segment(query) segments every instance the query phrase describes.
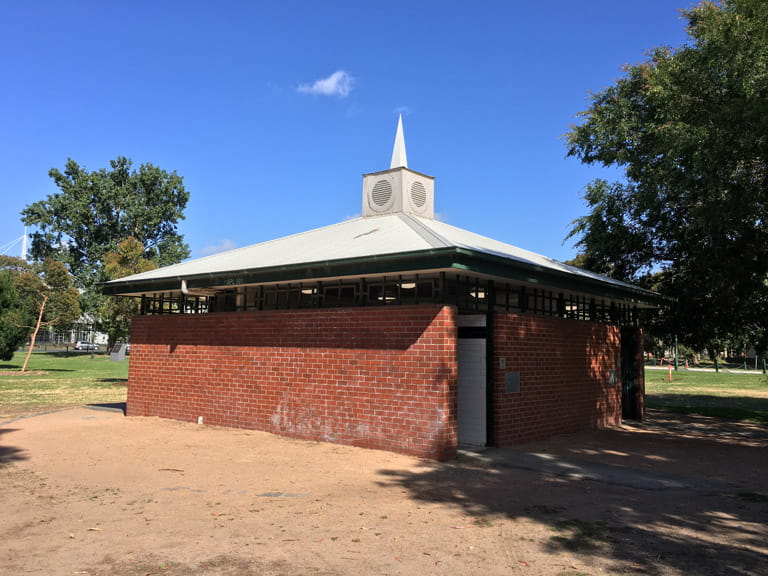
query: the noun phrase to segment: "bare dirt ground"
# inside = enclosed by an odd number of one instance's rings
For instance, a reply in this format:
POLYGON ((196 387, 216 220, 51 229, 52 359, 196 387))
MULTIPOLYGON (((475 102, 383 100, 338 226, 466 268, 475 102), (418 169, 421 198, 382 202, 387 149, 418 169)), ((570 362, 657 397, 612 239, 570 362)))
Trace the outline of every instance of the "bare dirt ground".
POLYGON ((768 498, 765 487, 768 470, 767 427, 653 412, 646 422, 605 431, 566 436, 510 449, 489 451, 491 463, 464 456, 453 462, 437 463, 379 451, 275 437, 266 433, 214 428, 151 418, 125 418, 122 414, 77 408, 0 424, 0 574, 91 575, 204 575, 454 574, 480 575, 513 574, 574 576, 587 574, 710 575, 768 574, 768 498), (520 450, 697 479, 696 489, 647 490, 517 468, 514 457, 520 450))

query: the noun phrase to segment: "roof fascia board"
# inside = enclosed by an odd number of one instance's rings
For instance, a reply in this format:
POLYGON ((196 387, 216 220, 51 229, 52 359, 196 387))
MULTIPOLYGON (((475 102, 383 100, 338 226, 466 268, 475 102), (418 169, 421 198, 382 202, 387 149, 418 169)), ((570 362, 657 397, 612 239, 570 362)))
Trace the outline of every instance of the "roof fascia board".
POLYGON ((627 300, 640 304, 655 306, 664 301, 663 296, 628 284, 617 285, 591 278, 549 269, 533 264, 463 248, 447 247, 420 251, 399 253, 268 268, 171 277, 135 282, 114 281, 101 285, 102 293, 111 295, 146 293, 180 290, 181 280, 186 280, 189 289, 283 282, 301 282, 318 281, 332 277, 372 276, 430 270, 443 270, 450 269, 502 278, 550 288, 582 292, 613 299, 627 300))
POLYGON ((252 284, 282 282, 305 282, 322 280, 330 277, 349 276, 368 276, 404 272, 451 268, 454 260, 455 249, 451 247, 423 251, 389 254, 357 258, 251 270, 231 271, 223 273, 202 274, 133 282, 114 281, 101 285, 102 293, 112 295, 157 292, 179 289, 182 280, 186 280, 189 289, 216 286, 235 286, 243 284, 252 284))
POLYGON ((665 300, 662 296, 653 292, 627 284, 614 284, 587 277, 556 270, 548 269, 535 264, 510 259, 468 249, 458 248, 457 253, 457 261, 454 267, 469 271, 522 282, 549 288, 566 290, 573 292, 584 292, 597 296, 630 301, 655 307, 665 300))

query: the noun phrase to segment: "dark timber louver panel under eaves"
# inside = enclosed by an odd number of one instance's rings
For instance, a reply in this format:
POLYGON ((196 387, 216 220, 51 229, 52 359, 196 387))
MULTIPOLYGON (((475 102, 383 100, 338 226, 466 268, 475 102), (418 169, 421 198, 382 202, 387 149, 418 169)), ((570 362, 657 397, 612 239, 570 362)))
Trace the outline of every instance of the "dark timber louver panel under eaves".
POLYGON ((468 275, 441 273, 433 277, 409 276, 365 278, 348 281, 341 280, 246 286, 221 290, 210 296, 189 296, 171 293, 155 293, 141 296, 141 314, 192 314, 224 312, 356 306, 398 306, 431 302, 455 305, 461 312, 487 312, 490 308, 529 314, 625 325, 636 325, 645 309, 627 304, 584 295, 500 282, 468 275))

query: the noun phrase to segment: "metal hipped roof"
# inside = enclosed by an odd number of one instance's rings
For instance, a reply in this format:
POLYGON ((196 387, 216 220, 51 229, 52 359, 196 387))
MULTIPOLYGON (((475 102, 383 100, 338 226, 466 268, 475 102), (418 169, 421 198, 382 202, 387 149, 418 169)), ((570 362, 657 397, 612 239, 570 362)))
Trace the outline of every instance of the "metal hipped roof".
POLYGON ((327 271, 347 270, 348 276, 362 270, 368 275, 392 273, 402 266, 401 271, 454 268, 610 296, 622 299, 648 303, 658 301, 658 295, 647 290, 559 262, 553 259, 435 220, 405 213, 359 218, 258 244, 188 261, 111 281, 102 286, 106 294, 132 294, 173 289, 178 290, 182 280, 192 280, 197 287, 244 283, 241 279, 247 277, 254 281, 262 272, 280 270, 280 281, 318 280, 327 271))

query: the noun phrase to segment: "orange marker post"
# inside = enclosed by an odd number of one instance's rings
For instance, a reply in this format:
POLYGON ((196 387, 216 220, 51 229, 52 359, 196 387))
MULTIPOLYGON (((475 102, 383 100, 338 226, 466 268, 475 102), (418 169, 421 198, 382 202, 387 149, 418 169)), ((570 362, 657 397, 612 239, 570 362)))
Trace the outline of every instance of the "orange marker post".
POLYGON ((671 382, 672 380, 672 366, 670 363, 668 366, 668 381, 671 382))

